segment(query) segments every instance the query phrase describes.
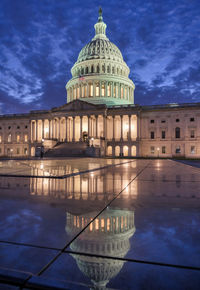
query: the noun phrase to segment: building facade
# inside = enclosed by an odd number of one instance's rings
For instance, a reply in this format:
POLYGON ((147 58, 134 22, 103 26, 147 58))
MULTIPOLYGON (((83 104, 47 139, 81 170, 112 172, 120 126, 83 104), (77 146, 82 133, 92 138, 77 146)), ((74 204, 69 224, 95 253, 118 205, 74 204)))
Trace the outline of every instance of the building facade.
POLYGON ((153 106, 144 106, 134 105, 134 93, 135 85, 129 78, 129 69, 119 49, 106 37, 106 25, 103 21, 102 12, 100 8, 98 21, 95 25, 95 37, 80 51, 77 61, 71 69, 72 77, 66 85, 67 95, 67 104, 50 110, 31 111, 26 114, 0 115, 0 157, 8 156, 10 157, 39 156, 42 150, 51 156, 56 156, 56 152, 64 156, 64 152, 69 152, 69 148, 86 148, 90 156, 114 156, 149 157, 179 157, 200 158, 200 103, 186 104, 173 104, 153 106))

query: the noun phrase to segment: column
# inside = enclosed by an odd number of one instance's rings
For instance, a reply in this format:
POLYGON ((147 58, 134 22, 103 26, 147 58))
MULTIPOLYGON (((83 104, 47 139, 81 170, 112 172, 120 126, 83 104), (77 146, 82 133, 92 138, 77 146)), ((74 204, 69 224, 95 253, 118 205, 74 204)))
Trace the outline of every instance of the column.
POLYGON ((139 140, 140 136, 140 126, 139 122, 139 118, 138 114, 136 118, 137 126, 137 130, 136 137, 137 135, 136 139, 139 140))
POLYGON ((103 116, 103 123, 104 131, 103 129, 104 132, 104 136, 106 140, 107 136, 107 116, 103 116))
POLYGON ((61 118, 58 118, 58 139, 60 142, 60 126, 61 118))
POLYGON ((111 97, 114 97, 114 82, 111 82, 111 97))
POLYGON ((36 120, 36 128, 35 126, 36 132, 36 143, 38 140, 38 120, 36 120))
POLYGON ((98 116, 99 115, 95 116, 96 120, 96 138, 98 138, 98 116))
POLYGON ((42 119, 42 139, 44 139, 44 119, 42 119))
POLYGON ((89 86, 88 81, 86 85, 87 85, 87 96, 86 97, 90 96, 89 95, 89 86))
POLYGON ((113 142, 115 139, 115 116, 112 116, 113 122, 113 142))
POLYGON ((72 142, 76 141, 75 140, 75 116, 73 116, 73 133, 72 142))
POLYGON ((120 138, 122 142, 123 138, 123 115, 120 115, 121 121, 121 138, 120 138))
POLYGON ((48 139, 50 139, 50 120, 48 118, 48 139))
POLYGON ((68 139, 68 131, 67 127, 68 121, 68 117, 65 117, 65 125, 66 125, 65 129, 66 129, 65 136, 65 140, 67 143, 68 139))
POLYGON ((80 89, 80 98, 82 98, 82 84, 81 82, 80 89))
POLYGON ((131 115, 128 115, 129 119, 129 138, 127 139, 131 140, 131 115))
POLYGON ((90 117, 88 116, 87 115, 88 119, 88 139, 90 136, 90 117))
POLYGON ((105 97, 109 96, 108 95, 107 89, 108 85, 108 82, 106 80, 105 85, 105 97))
POLYGON ((83 116, 80 116, 80 141, 82 141, 82 120, 83 116))

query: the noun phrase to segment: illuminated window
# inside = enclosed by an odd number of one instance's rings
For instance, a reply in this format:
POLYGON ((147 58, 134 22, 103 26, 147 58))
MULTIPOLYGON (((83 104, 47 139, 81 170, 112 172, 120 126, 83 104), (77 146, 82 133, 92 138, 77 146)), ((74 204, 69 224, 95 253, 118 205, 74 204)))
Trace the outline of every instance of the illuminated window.
POLYGON ((114 84, 113 93, 114 97, 116 97, 116 84, 114 84))
POLYGON ((84 85, 84 97, 87 97, 87 85, 84 85))
POLYGON ((82 97, 84 97, 84 86, 82 86, 81 90, 82 88, 82 97))
POLYGON ((28 152, 27 148, 24 148, 24 153, 26 156, 28 152))
POLYGON ((165 139, 165 131, 162 131, 162 139, 165 139))
POLYGON ((9 134, 8 137, 8 142, 11 142, 11 134, 9 134))
POLYGON ((151 131, 150 134, 150 138, 152 139, 156 138, 155 137, 154 131, 151 131))
POLYGON ((2 136, 0 134, 0 143, 2 143, 2 136))
POLYGON ((162 146, 162 153, 165 154, 166 152, 166 147, 164 146, 162 146))
POLYGON ((108 84, 107 89, 107 96, 110 97, 111 95, 111 86, 112 85, 108 84))
POLYGON ((95 229, 98 230, 99 230, 99 221, 98 217, 95 221, 95 229))
POLYGON ((28 135, 26 135, 28 134, 24 135, 24 141, 27 142, 28 142, 28 135))
POLYGON ((105 85, 106 84, 102 83, 102 95, 104 98, 105 94, 105 85))
POLYGON ((191 154, 195 154, 195 146, 191 146, 191 154))
POLYGON ((96 90, 95 88, 96 92, 95 93, 98 98, 99 96, 100 91, 99 88, 99 83, 96 83, 96 90))
POLYGON ((107 231, 110 231, 110 218, 108 218, 107 221, 107 231))
POLYGON ((16 152, 18 156, 20 154, 20 150, 21 149, 17 148, 17 152, 16 152))
POLYGON ((89 96, 92 97, 93 95, 93 84, 89 84, 89 96))
POLYGON ((76 96, 76 88, 74 88, 73 91, 73 97, 75 100, 76 96))
POLYGON ((77 98, 81 97, 80 96, 80 88, 78 86, 77 91, 77 98))
POLYGON ((121 85, 121 97, 122 99, 124 95, 123 94, 123 87, 121 85))
POLYGON ((20 140, 20 135, 17 135, 17 142, 21 141, 20 140))

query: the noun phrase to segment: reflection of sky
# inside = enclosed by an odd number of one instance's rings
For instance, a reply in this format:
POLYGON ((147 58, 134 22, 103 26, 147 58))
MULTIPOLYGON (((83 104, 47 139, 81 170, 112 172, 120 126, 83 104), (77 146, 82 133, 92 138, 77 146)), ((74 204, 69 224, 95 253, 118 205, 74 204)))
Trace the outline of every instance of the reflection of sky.
MULTIPOLYGON (((80 50, 93 37, 94 31, 93 26, 97 19, 99 1, 67 1, 63 0, 57 1, 37 1, 33 0, 25 1, 2 0, 0 4, 0 85, 0 112, 23 112, 33 109, 49 108, 65 103, 65 84, 71 78, 70 70, 77 58, 80 50)), ((176 2, 172 0, 126 1, 112 0, 108 2, 104 0, 101 4, 103 8, 104 21, 108 24, 107 33, 109 39, 115 43, 121 50, 124 58, 131 70, 130 78, 136 83, 135 103, 142 104, 150 104, 176 102, 199 102, 199 86, 200 70, 199 63, 200 47, 199 26, 200 4, 198 0, 189 1, 183 0, 176 2)))

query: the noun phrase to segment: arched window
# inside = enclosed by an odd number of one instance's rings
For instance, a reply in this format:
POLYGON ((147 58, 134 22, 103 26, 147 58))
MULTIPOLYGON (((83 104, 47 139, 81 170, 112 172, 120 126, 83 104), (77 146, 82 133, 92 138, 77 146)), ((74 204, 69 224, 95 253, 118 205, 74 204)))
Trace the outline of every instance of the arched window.
POLYGON ((88 67, 86 67, 85 72, 87 75, 88 73, 88 67))
POLYGON ((98 74, 100 70, 99 69, 99 65, 97 65, 97 72, 98 74))
POLYGON ((177 127, 175 129, 175 138, 180 138, 180 129, 181 128, 177 127))
POLYGON ((107 155, 110 156, 112 155, 112 146, 108 146, 107 149, 107 155))
POLYGON ((107 73, 110 73, 110 68, 111 67, 107 66, 107 73))
POLYGON ((133 145, 131 148, 131 156, 136 156, 136 146, 133 145))
POLYGON ((102 65, 102 72, 105 73, 105 65, 102 65))
POLYGON ((114 67, 112 67, 112 74, 114 74, 114 67))
POLYGON ((123 156, 128 156, 128 146, 123 146, 123 156))
POLYGON ((81 68, 81 75, 85 74, 84 73, 84 68, 81 68))
POLYGON ((119 146, 115 146, 115 156, 119 156, 120 154, 120 147, 119 146))
POLYGON ((91 73, 94 73, 94 66, 92 64, 91 69, 91 73))

